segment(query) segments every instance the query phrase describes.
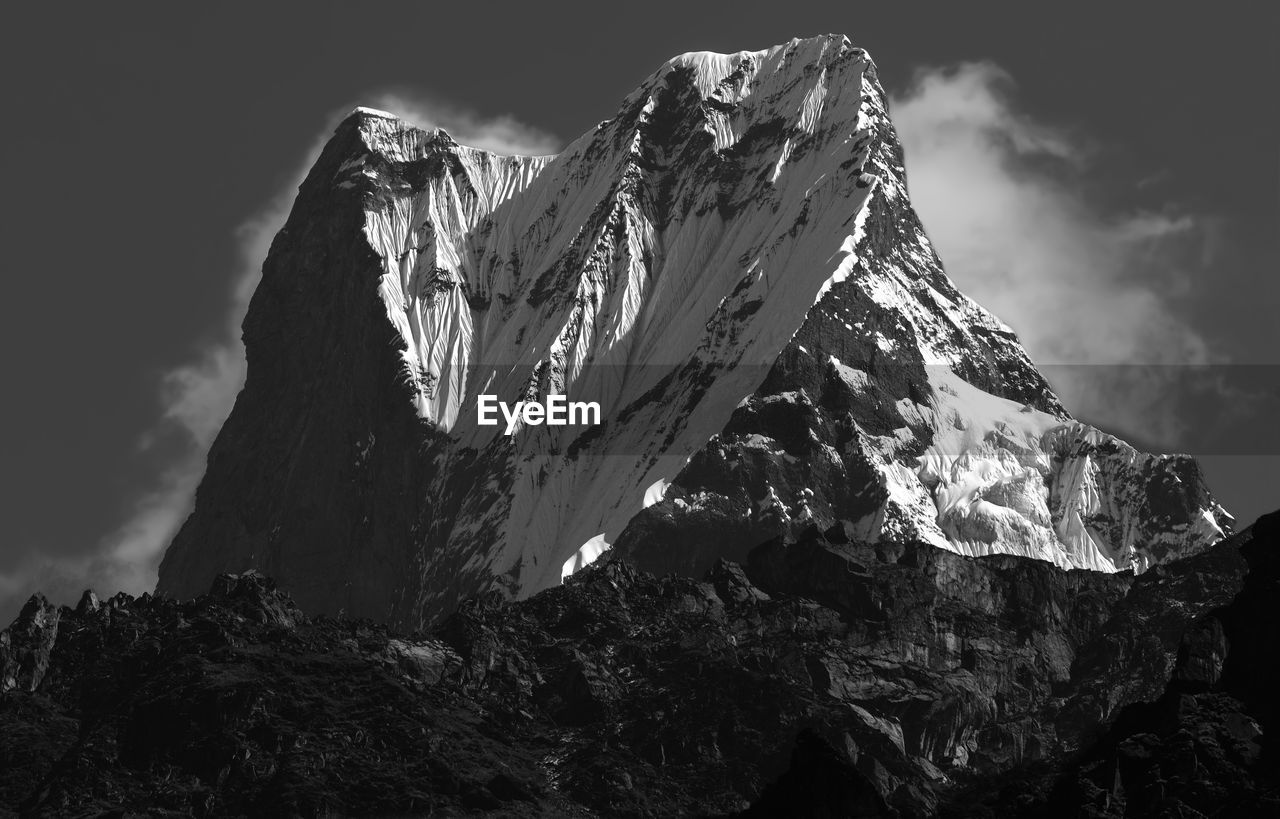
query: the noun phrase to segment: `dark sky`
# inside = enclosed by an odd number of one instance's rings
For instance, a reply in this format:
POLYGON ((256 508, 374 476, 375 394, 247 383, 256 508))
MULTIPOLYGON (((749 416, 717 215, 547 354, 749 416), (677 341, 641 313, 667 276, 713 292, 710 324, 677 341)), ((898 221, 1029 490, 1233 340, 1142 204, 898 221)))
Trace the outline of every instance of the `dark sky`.
MULTIPOLYGON (((1168 195, 1219 220, 1214 265, 1184 308, 1219 356, 1239 364, 1277 364, 1279 286, 1275 276, 1280 180, 1277 114, 1276 14, 1271 4, 1109 4, 686 3, 437 4, 433 3, 169 3, 24 4, 6 9, 0 53, 5 109, 3 138, 5 296, 0 300, 3 368, 0 577, 41 556, 82 554, 125 520, 139 495, 153 489, 172 453, 162 445, 141 452, 139 442, 158 422, 160 378, 224 329, 237 257, 234 232, 291 180, 308 148, 337 112, 389 90, 464 107, 484 116, 508 114, 566 140, 613 114, 618 101, 664 60, 683 51, 757 49, 800 36, 840 31, 871 52, 891 93, 902 93, 919 67, 992 60, 1016 79, 1019 105, 1029 115, 1089 134, 1102 148, 1095 172, 1124 182, 1109 188, 1121 207, 1168 195)), ((1223 503, 1247 519, 1280 503, 1273 470, 1275 446, 1243 440, 1201 453, 1223 503)))

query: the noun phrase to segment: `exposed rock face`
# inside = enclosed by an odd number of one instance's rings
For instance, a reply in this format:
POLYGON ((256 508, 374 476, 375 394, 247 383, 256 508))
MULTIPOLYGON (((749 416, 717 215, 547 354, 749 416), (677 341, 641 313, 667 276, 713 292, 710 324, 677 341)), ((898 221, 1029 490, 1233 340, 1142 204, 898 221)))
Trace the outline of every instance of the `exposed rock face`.
POLYGON ((362 108, 342 123, 300 189, 292 214, 272 248, 244 325, 249 381, 212 450, 193 513, 165 556, 158 589, 182 597, 197 594, 220 572, 255 568, 276 578, 307 609, 374 616, 410 628, 437 621, 467 595, 494 589, 517 599, 552 586, 614 544, 645 566, 701 573, 722 556, 741 560, 752 546, 817 525, 863 542, 926 542, 964 555, 1021 554, 1073 569, 1134 570, 1202 549, 1222 536, 1229 523, 1188 459, 1146 456, 1069 418, 1010 330, 959 292, 946 276, 908 200, 903 159, 874 64, 843 37, 828 35, 757 52, 686 54, 667 63, 624 100, 618 112, 554 157, 500 157, 362 108), (556 394, 601 405, 597 426, 480 426, 476 414, 481 393, 509 403, 556 394))
POLYGON ((1005 555, 971 558, 925 544, 856 544, 811 529, 754 549, 744 566, 718 561, 701 581, 672 575, 658 580, 609 555, 559 587, 513 604, 496 592, 468 601, 429 634, 399 635, 371 622, 308 617, 260 574, 219 577, 210 594, 190 602, 117 595, 98 608, 60 609, 43 679, 0 700, 0 804, 36 817, 148 809, 207 815, 418 815, 494 811, 514 816, 771 815, 783 803, 796 815, 878 816, 981 815, 1147 815, 1180 804, 1200 811, 1215 800, 1261 816, 1274 803, 1275 767, 1264 738, 1274 728, 1278 651, 1260 624, 1274 621, 1280 528, 1274 516, 1233 539, 1138 575, 1061 570, 1047 561, 1005 555))
POLYGON ((25 604, 16 621, 7 629, 0 633, 0 693, 14 690, 33 691, 40 686, 48 667, 49 657, 55 643, 60 615, 59 609, 37 593, 25 604))
POLYGON ((1271 626, 1280 614, 1280 512, 1263 517, 1236 539, 1249 568, 1241 591, 1231 602, 1202 616, 1184 632, 1173 672, 1160 695, 1126 707, 1117 716, 1114 726, 1065 771, 1050 769, 1006 780, 1002 789, 987 782, 955 797, 954 815, 1043 817, 1220 816, 1260 817, 1280 815, 1280 758, 1273 738, 1280 730, 1276 694, 1280 689, 1280 649, 1271 626))

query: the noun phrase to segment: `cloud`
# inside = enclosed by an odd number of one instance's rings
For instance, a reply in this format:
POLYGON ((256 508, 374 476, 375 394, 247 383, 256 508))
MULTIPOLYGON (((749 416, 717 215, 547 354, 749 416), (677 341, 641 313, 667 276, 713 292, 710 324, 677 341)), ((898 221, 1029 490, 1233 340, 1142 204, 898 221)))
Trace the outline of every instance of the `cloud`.
POLYGON ((1186 427, 1168 398, 1190 367, 1218 362, 1201 333, 1177 312, 1211 258, 1212 220, 1167 203, 1145 210, 1117 210, 1104 201, 1123 184, 1133 191, 1142 180, 1101 179, 1097 140, 1084 133, 1043 123, 1016 109, 1010 75, 991 63, 966 63, 954 68, 921 70, 906 94, 892 101, 892 117, 905 149, 909 189, 914 204, 949 274, 962 290, 1014 327, 1034 361, 1043 366, 1070 411, 1116 430, 1137 429, 1159 441, 1174 442, 1186 427))
POLYGON ((177 433, 176 456, 163 468, 154 485, 134 500, 124 523, 105 537, 88 555, 51 559, 31 559, 6 575, 0 575, 0 601, 4 601, 3 612, 17 607, 33 589, 39 589, 56 602, 73 602, 85 587, 107 594, 123 591, 136 595, 155 588, 161 555, 191 510, 196 488, 203 474, 209 447, 225 420, 244 381, 246 364, 239 329, 272 239, 285 222, 295 191, 326 142, 329 131, 314 139, 288 185, 275 195, 259 212, 232 231, 239 261, 230 277, 231 296, 221 333, 203 348, 193 360, 163 374, 160 385, 161 414, 155 425, 143 434, 138 447, 145 450, 177 433))
POLYGON ((202 470, 192 468, 191 458, 184 457, 180 462, 166 471, 156 488, 136 500, 127 522, 103 541, 99 548, 89 554, 52 558, 33 552, 15 570, 0 575, 0 613, 6 621, 36 589, 56 603, 74 603, 84 589, 91 588, 109 595, 121 590, 136 594, 154 589, 158 562, 163 549, 186 517, 202 470))
MULTIPOLYGON (((125 523, 102 540, 92 554, 73 558, 31 560, 0 576, 0 613, 15 612, 32 589, 41 589, 54 600, 70 603, 86 587, 110 594, 120 589, 135 594, 155 588, 159 563, 165 549, 190 512, 197 486, 204 471, 208 450, 231 409, 244 382, 246 366, 239 329, 261 274, 261 267, 273 239, 287 219, 296 192, 333 130, 354 105, 332 112, 325 129, 313 138, 286 186, 233 232, 239 263, 230 274, 231 296, 221 333, 191 361, 163 374, 160 386, 161 414, 156 424, 141 437, 140 448, 147 449, 177 433, 180 439, 179 454, 162 470, 154 486, 137 497, 125 523)), ((372 97, 373 104, 421 127, 443 127, 460 143, 501 153, 554 154, 562 145, 556 137, 508 116, 486 117, 452 105, 418 100, 406 95, 380 94, 372 97)))
POLYGON ((428 129, 443 128, 459 143, 501 154, 527 155, 538 156, 558 153, 564 146, 563 141, 550 133, 524 123, 508 115, 488 117, 445 103, 393 92, 374 96, 374 106, 387 111, 420 128, 428 129))

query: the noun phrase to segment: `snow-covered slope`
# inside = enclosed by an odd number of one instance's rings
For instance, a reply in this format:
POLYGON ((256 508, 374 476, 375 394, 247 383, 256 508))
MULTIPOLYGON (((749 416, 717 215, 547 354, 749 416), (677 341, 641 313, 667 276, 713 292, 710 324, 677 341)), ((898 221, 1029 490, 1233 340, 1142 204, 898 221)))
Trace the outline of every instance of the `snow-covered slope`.
MULTIPOLYGON (((856 264, 856 233, 875 180, 862 174, 871 139, 862 102, 866 58, 838 39, 818 39, 741 55, 688 54, 667 64, 623 102, 621 113, 552 159, 497 158, 379 117, 364 118, 360 127, 373 156, 403 163, 438 160, 447 170, 369 213, 365 232, 387 267, 378 291, 405 343, 405 363, 421 414, 467 446, 487 449, 487 457, 510 460, 513 490, 494 496, 504 519, 499 550, 482 543, 474 562, 518 571, 520 589, 541 589, 562 577, 563 544, 613 538, 640 507, 646 488, 675 474, 755 388, 822 291, 856 264), (475 426, 475 395, 488 392, 510 402, 524 396, 531 383, 604 408, 604 428, 585 436, 583 429, 528 428, 509 441, 500 428, 475 426)), ((355 162, 344 173, 368 173, 355 162)))
POLYGON ((869 540, 917 538, 966 554, 1012 552, 1109 572, 1200 548, 1219 536, 1226 518, 1205 493, 1193 465, 1144 456, 1069 419, 1008 328, 954 289, 908 203, 902 157, 873 63, 842 36, 825 36, 737 54, 691 53, 670 60, 623 101, 618 113, 553 157, 505 157, 458 145, 444 131, 422 132, 383 112, 360 108, 345 121, 304 184, 288 224, 274 245, 245 325, 250 380, 213 451, 195 511, 165 558, 160 589, 180 593, 206 585, 208 572, 256 565, 323 605, 419 624, 486 587, 524 596, 549 586, 614 543, 661 565, 688 536, 700 536, 693 564, 814 523, 869 540), (601 406, 600 426, 479 426, 475 408, 482 393, 510 402, 559 394, 601 406), (1171 476, 1179 484, 1152 514, 1152 486, 1171 476))
POLYGON ((930 369, 933 399, 915 410, 933 434, 926 450, 905 470, 898 466, 902 446, 898 437, 881 438, 867 447, 881 458, 889 492, 936 520, 937 527, 918 527, 918 535, 932 544, 968 555, 1008 553, 1048 560, 1064 568, 1083 568, 1108 572, 1129 567, 1141 572, 1165 554, 1187 554, 1224 536, 1220 510, 1204 496, 1191 505, 1175 491, 1168 508, 1190 513, 1184 520, 1161 517, 1154 478, 1182 483, 1176 472, 1185 460, 1145 455, 1117 439, 1080 422, 1067 420, 981 391, 943 368, 930 369))

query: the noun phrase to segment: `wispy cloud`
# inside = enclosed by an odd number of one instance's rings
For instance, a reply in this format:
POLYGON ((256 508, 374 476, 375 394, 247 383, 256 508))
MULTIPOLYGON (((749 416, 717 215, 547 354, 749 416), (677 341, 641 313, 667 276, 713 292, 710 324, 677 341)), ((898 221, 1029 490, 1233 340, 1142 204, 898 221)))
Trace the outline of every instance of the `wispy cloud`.
POLYGON ((1087 134, 1041 122, 1016 107, 1010 75, 991 63, 966 63, 954 68, 920 71, 908 93, 893 101, 892 116, 904 144, 910 195, 949 273, 964 291, 1015 328, 1034 361, 1045 366, 1068 408, 1083 417, 1121 429, 1142 429, 1155 440, 1176 441, 1184 423, 1167 401, 1179 365, 1201 365, 1217 361, 1201 333, 1178 313, 1178 305, 1211 259, 1212 221, 1167 202, 1142 211, 1119 210, 1107 203, 1107 184, 1137 186, 1141 180, 1099 180, 1098 140, 1087 134))
POLYGON ((411 94, 389 92, 376 95, 373 103, 375 107, 385 110, 418 127, 427 129, 442 128, 461 144, 501 154, 538 156, 558 153, 565 146, 561 139, 543 130, 522 122, 508 115, 487 116, 441 101, 435 101, 411 94))
POLYGON ((314 139, 290 181, 259 212, 233 230, 238 262, 230 277, 232 289, 222 331, 190 361, 162 375, 160 386, 161 414, 155 425, 144 433, 138 445, 143 450, 176 433, 179 438, 172 461, 161 468, 154 485, 135 499, 125 523, 105 537, 89 554, 50 559, 34 558, 0 579, 0 600, 5 610, 15 608, 37 588, 56 601, 69 602, 86 587, 108 594, 123 590, 136 595, 155 588, 159 563, 164 551, 189 513, 209 449, 245 380, 245 358, 239 330, 271 241, 286 220, 295 191, 326 141, 329 130, 314 139))
MULTIPOLYGON (((30 593, 38 588, 55 600, 69 601, 89 586, 109 594, 121 589, 135 594, 154 589, 161 556, 191 510, 196 487, 202 477, 209 448, 229 413, 244 382, 246 365, 239 329, 261 274, 261 267, 273 239, 287 219, 296 191, 341 118, 355 106, 334 111, 323 131, 311 140, 287 185, 233 232, 239 262, 230 273, 231 297, 221 333, 188 362, 164 374, 160 385, 161 414, 155 426, 142 436, 143 449, 176 432, 181 439, 180 454, 163 468, 154 486, 137 497, 126 523, 103 539, 91 554, 67 558, 32 558, 12 571, 0 574, 0 613, 15 611, 30 593)), ((453 105, 424 101, 405 94, 377 94, 370 103, 420 127, 443 127, 462 144, 498 152, 540 155, 556 152, 561 146, 560 139, 508 116, 486 117, 453 105)))

